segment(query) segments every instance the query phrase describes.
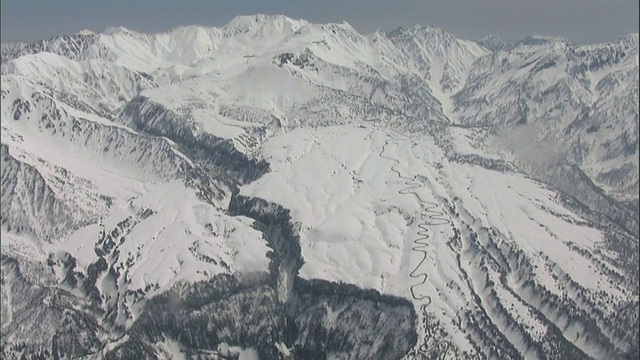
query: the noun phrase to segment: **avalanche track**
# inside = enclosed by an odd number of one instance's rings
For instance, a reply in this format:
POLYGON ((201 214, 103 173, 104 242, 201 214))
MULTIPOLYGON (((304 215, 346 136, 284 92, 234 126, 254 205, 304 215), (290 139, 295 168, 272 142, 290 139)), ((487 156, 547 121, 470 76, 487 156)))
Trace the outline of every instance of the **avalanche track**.
MULTIPOLYGON (((425 249, 428 245, 429 233, 429 227, 434 226, 451 224, 451 222, 442 211, 436 210, 440 207, 437 203, 423 199, 415 190, 424 187, 423 183, 418 181, 415 176, 411 177, 404 176, 396 167, 401 164, 399 160, 386 155, 387 147, 390 143, 411 140, 407 135, 394 132, 396 137, 388 133, 393 139, 386 140, 380 151, 379 157, 395 162, 390 168, 400 179, 404 180, 405 187, 397 192, 402 195, 413 195, 419 202, 424 212, 421 216, 421 221, 418 225, 419 230, 417 233, 418 237, 413 240, 413 245, 412 250, 422 255, 421 259, 416 265, 409 275, 413 278, 419 279, 419 282, 410 287, 411 295, 414 300, 425 302, 420 307, 423 317, 427 316, 427 307, 431 304, 432 300, 429 295, 424 295, 420 296, 416 294, 415 288, 425 284, 428 278, 428 274, 424 272, 420 272, 420 268, 427 258, 428 254, 425 249)), ((434 344, 437 346, 444 345, 443 359, 445 358, 450 346, 447 340, 441 343, 434 344)), ((426 340, 419 348, 419 352, 426 355, 429 350, 426 340)), ((429 337, 429 328, 425 330, 429 337)))

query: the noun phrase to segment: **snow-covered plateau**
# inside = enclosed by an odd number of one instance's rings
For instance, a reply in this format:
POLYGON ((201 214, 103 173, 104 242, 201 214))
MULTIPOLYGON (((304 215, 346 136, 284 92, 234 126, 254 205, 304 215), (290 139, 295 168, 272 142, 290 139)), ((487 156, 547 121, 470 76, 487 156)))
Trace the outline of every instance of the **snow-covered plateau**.
POLYGON ((31 44, 1 44, 1 350, 3 358, 145 359, 636 359, 639 355, 639 139, 638 33, 597 45, 575 45, 564 39, 543 37, 506 40, 492 36, 476 41, 461 39, 429 25, 363 35, 347 24, 318 24, 272 15, 239 16, 221 28, 188 26, 157 34, 142 34, 121 27, 58 37, 31 44))

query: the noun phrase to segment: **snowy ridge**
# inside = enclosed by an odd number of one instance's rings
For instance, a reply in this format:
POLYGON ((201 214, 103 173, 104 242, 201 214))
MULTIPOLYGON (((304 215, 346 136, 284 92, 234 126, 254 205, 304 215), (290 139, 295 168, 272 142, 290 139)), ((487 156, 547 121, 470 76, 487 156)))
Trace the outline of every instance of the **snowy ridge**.
MULTIPOLYGON (((577 266, 572 243, 580 241, 586 248, 604 246, 603 237, 598 231, 585 227, 586 223, 554 202, 554 196, 534 183, 516 176, 503 175, 496 177, 491 170, 450 163, 423 153, 428 158, 410 164, 389 162, 387 158, 407 160, 410 141, 390 154, 389 138, 378 130, 367 131, 342 127, 318 132, 296 130, 267 147, 274 171, 245 188, 247 194, 265 197, 292 209, 294 218, 309 226, 300 234, 305 264, 301 270, 303 276, 311 278, 319 277, 361 284, 388 292, 416 298, 434 304, 428 309, 449 319, 470 306, 463 299, 474 303, 474 292, 487 287, 482 263, 498 261, 494 270, 502 273, 505 266, 513 270, 513 284, 493 278, 493 286, 502 283, 504 287, 481 296, 480 307, 507 302, 489 313, 491 321, 504 316, 503 311, 526 324, 519 332, 529 345, 514 351, 543 355, 545 351, 530 344, 538 342, 541 347, 547 342, 562 339, 544 337, 544 331, 529 333, 528 326, 547 328, 545 317, 553 317, 553 311, 542 316, 537 300, 518 295, 533 285, 556 290, 561 298, 575 286, 593 286, 592 278, 606 275, 584 274, 585 266, 577 266), (539 272, 529 265, 513 263, 514 257, 537 258, 539 253, 559 256, 549 261, 553 268, 571 266, 561 271, 582 285, 559 284, 546 267, 541 267, 539 272), (448 226, 425 226, 431 210, 420 201, 436 197, 453 223, 448 226), (410 276, 421 263, 429 276, 425 287, 410 276), (418 190, 408 189, 404 179, 398 180, 394 169, 405 177, 426 185, 418 190), (425 234, 429 236, 427 247, 420 246, 418 255, 404 259, 425 234), (395 195, 395 191, 418 191, 419 201, 406 202, 412 198, 395 195), (442 163, 441 170, 434 172, 420 164, 442 163), (304 164, 310 162, 327 166, 321 171, 317 168, 306 170, 304 164), (560 240, 567 241, 563 255, 556 249, 560 240), (369 149, 368 141, 377 141, 378 152, 369 149), (543 237, 538 228, 556 229, 543 237), (494 199, 499 194, 513 194, 514 198, 494 199), (314 192, 308 185, 311 178, 320 191, 314 192), (376 158, 382 149, 386 165, 376 158), (382 176, 378 170, 386 166, 390 171, 382 176), (575 257, 571 263, 563 260, 561 256, 575 257), (282 144, 297 145, 284 151, 282 144), (349 144, 349 152, 337 144, 349 144), (521 213, 513 211, 514 207, 524 207, 521 213), (544 246, 554 247, 555 251, 544 250, 544 246), (376 245, 374 239, 388 243, 376 245), (423 259, 423 247, 429 256, 423 259), (372 264, 390 264, 383 268, 372 264), (465 255, 456 260, 456 254, 465 255), (375 178, 366 174, 378 174, 375 178), (519 305, 524 312, 517 311, 519 305)), ((465 332, 476 315, 447 330, 450 334, 465 332)), ((474 354, 474 342, 458 340, 455 347, 474 354)), ((597 267, 606 266, 594 257, 593 248, 579 261, 594 261, 597 267)), ((434 351, 444 344, 433 335, 425 341, 434 351)), ((610 282, 608 293, 626 297, 622 289, 610 282)), ((515 320, 504 324, 497 322, 496 334, 502 332, 504 326, 515 326, 515 320)), ((583 352, 593 353, 595 349, 579 344, 583 352)))
POLYGON ((576 46, 563 39, 534 37, 511 41, 491 37, 475 42, 458 38, 429 25, 363 35, 348 24, 314 24, 277 15, 239 16, 223 27, 183 26, 158 34, 143 34, 120 27, 59 37, 32 44, 2 44, 2 350, 6 358, 44 354, 93 358, 188 358, 200 356, 255 356, 261 358, 376 358, 517 359, 574 358, 619 359, 637 356, 638 292, 638 34, 604 44, 576 46), (41 324, 43 336, 29 337, 41 324))

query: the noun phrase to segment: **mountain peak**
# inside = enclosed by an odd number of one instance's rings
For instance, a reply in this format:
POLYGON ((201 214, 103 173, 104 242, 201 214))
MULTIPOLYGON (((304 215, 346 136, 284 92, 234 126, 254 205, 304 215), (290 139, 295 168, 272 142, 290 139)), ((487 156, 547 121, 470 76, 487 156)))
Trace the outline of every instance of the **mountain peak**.
POLYGON ((499 51, 512 49, 515 45, 515 41, 511 39, 507 39, 494 34, 490 34, 476 41, 477 43, 494 52, 499 51))
POLYGON ((134 33, 134 32, 122 26, 116 26, 114 27, 109 27, 100 32, 102 33, 100 34, 109 35, 119 34, 128 35, 134 33))
POLYGON ((626 35, 625 35, 616 41, 626 44, 637 47, 639 43, 639 33, 630 33, 626 35))
POLYGON ((288 28, 294 31, 298 30, 301 27, 309 23, 304 20, 296 20, 283 15, 276 15, 258 14, 254 15, 243 15, 235 17, 221 28, 227 32, 234 32, 247 31, 256 27, 263 27, 272 26, 281 29, 289 27, 288 28))
POLYGON ((403 37, 421 35, 454 36, 450 34, 435 26, 431 25, 422 25, 418 24, 413 26, 407 27, 400 27, 393 30, 388 33, 390 37, 403 37))
POLYGON ((78 35, 87 36, 95 34, 95 32, 87 29, 84 29, 79 31, 75 34, 78 35))
POLYGON ((540 46, 556 44, 562 44, 569 45, 570 41, 568 39, 560 37, 545 36, 537 35, 531 35, 526 37, 525 37, 516 42, 515 46, 540 46))

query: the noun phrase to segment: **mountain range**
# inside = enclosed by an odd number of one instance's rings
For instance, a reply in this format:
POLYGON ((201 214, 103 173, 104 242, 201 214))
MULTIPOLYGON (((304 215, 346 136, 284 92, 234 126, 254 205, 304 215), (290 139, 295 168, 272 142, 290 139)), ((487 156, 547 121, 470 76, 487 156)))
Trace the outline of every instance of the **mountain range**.
POLYGON ((222 27, 187 26, 156 34, 143 34, 120 27, 51 38, 33 44, 3 43, 1 54, 1 263, 1 352, 8 359, 32 358, 391 359, 637 359, 639 336, 639 60, 637 32, 604 44, 576 45, 564 39, 534 36, 514 41, 491 36, 477 41, 461 39, 430 25, 362 35, 348 24, 316 24, 274 15, 238 16, 222 27))

